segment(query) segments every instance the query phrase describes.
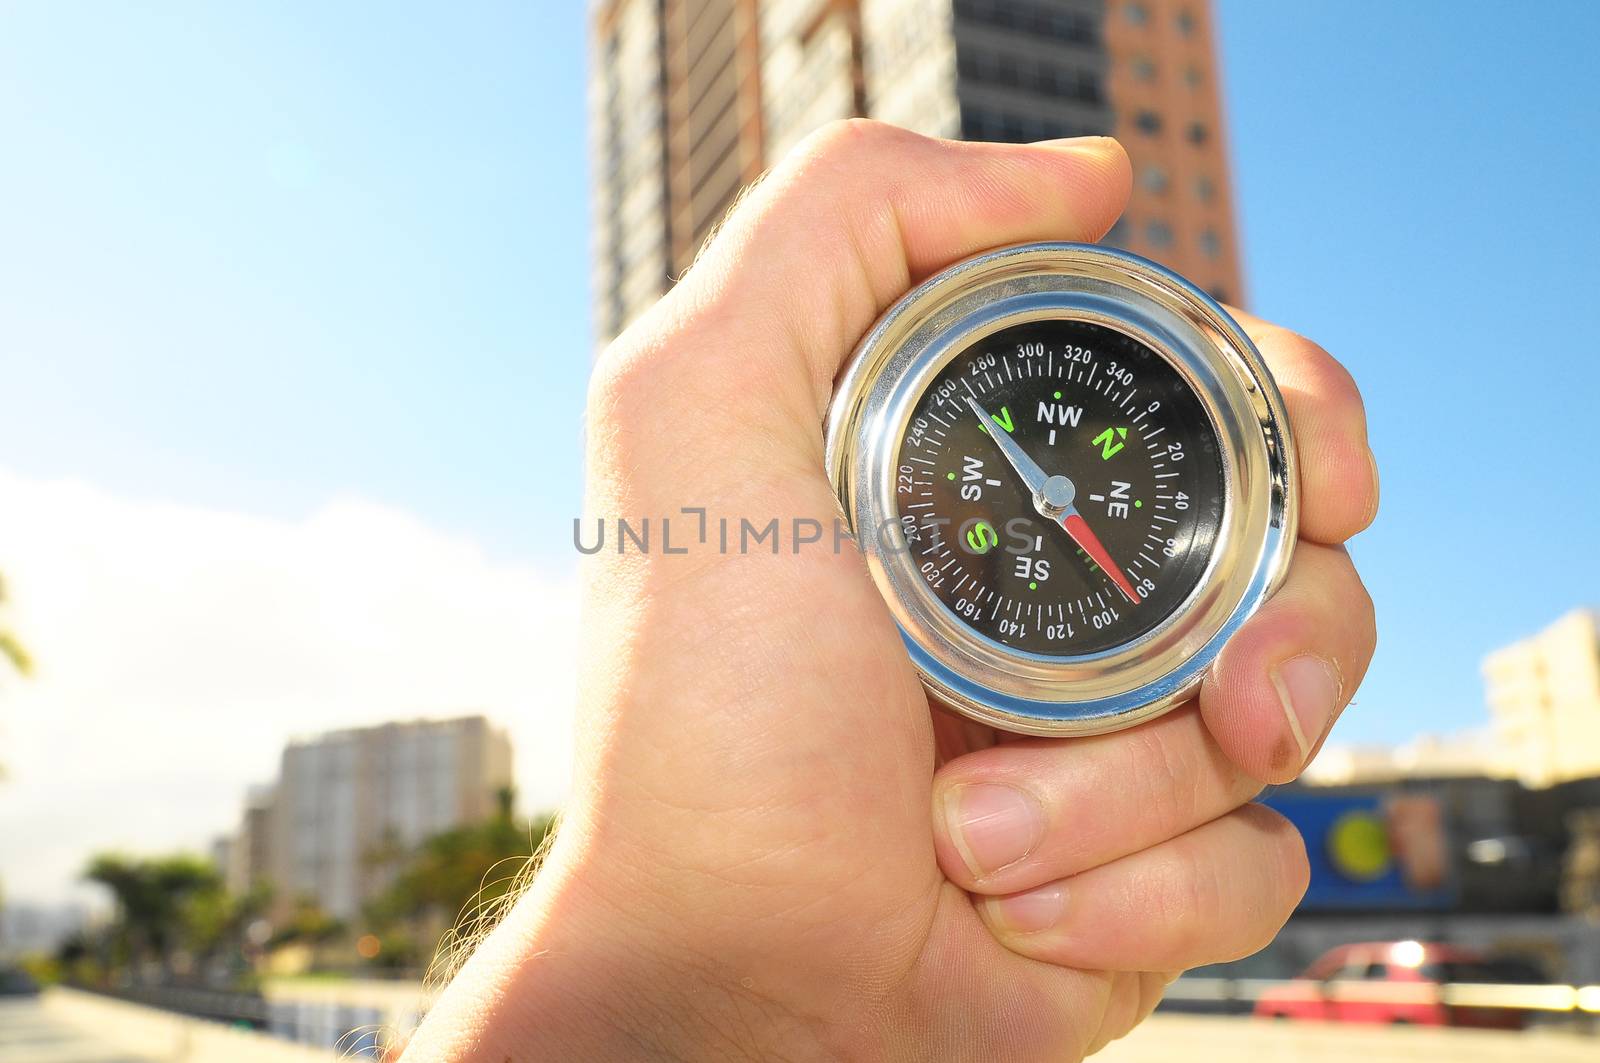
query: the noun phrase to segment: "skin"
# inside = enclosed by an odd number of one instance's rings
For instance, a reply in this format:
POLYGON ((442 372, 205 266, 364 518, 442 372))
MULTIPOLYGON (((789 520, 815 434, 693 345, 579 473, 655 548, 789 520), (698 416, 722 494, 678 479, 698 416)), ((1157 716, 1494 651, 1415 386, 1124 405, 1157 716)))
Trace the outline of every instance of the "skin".
MULTIPOLYGON (((615 553, 614 544, 587 560, 577 782, 558 839, 537 879, 438 1001, 406 1052, 405 1060, 688 1059, 1053 1060, 1083 1057, 1138 1023, 1177 971, 1254 952, 1278 931, 1307 884, 1303 843, 1284 819, 1249 801, 1264 785, 1296 776, 1365 672, 1375 641, 1371 604, 1341 544, 1373 520, 1378 492, 1360 398, 1348 374, 1316 345, 1241 314, 1282 386, 1302 458, 1302 537, 1287 584, 1225 648, 1196 702, 1127 732, 1078 740, 1016 739, 932 709, 858 552, 832 549, 615 553), (1038 827, 1024 852, 993 868, 974 855, 993 846, 950 825, 974 786, 1009 784, 1038 827), (1321 663, 1326 703, 1294 727, 1281 697, 1287 661, 1321 663), (1019 928, 1017 913, 1056 911, 1046 929, 1019 928)), ((836 373, 862 332, 910 284, 969 254, 1015 241, 1098 239, 1126 205, 1130 167, 1119 144, 1100 138, 1017 146, 936 141, 874 123, 853 120, 820 130, 745 197, 685 280, 603 354, 588 405, 588 528, 596 517, 659 517, 702 505, 712 518, 812 518, 829 528, 838 509, 823 469, 821 424, 836 373)))

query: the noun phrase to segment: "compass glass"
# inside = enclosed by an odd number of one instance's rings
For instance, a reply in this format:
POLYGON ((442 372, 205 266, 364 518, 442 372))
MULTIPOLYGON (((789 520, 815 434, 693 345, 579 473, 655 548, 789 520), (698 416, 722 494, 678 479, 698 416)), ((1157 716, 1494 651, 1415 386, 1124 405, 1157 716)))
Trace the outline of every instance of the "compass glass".
POLYGON ((973 343, 948 363, 920 397, 898 446, 896 503, 908 551, 929 590, 963 625, 1005 646, 1048 656, 1078 656, 1116 649, 1155 629, 1187 600, 1205 573, 1223 519, 1224 472, 1215 429, 1200 399, 1172 364, 1141 341, 1096 323, 1078 320, 1046 320, 1011 326, 973 343))

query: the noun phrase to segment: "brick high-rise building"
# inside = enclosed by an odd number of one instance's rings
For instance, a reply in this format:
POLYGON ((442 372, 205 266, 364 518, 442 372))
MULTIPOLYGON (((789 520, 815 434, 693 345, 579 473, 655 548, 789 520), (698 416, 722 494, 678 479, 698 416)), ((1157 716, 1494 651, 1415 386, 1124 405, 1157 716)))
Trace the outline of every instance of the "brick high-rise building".
POLYGON ((738 193, 808 132, 834 118, 867 115, 936 136, 1017 142, 1093 134, 1117 135, 1133 157, 1135 181, 1130 207, 1107 241, 1168 264, 1220 298, 1240 302, 1242 289, 1208 0, 596 0, 592 5, 591 133, 594 174, 594 286, 596 339, 605 343, 662 294, 687 267, 738 193))

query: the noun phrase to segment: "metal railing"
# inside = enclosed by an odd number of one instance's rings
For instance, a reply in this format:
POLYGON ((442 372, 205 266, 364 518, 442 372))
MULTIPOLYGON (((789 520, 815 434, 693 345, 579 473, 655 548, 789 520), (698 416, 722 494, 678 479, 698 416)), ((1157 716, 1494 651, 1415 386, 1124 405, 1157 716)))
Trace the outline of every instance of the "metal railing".
POLYGON ((92 994, 233 1027, 245 1028, 298 1044, 339 1050, 346 1058, 377 1058, 380 1050, 380 1036, 390 1021, 379 1009, 362 1004, 333 1000, 303 1001, 267 999, 260 994, 203 988, 169 987, 76 988, 92 994))

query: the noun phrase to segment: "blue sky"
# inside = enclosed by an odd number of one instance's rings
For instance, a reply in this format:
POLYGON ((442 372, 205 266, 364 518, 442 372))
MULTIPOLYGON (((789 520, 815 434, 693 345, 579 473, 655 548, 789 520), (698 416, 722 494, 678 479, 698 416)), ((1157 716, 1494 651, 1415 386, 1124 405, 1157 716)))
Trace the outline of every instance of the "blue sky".
MULTIPOLYGON (((333 6, 327 4, 59 5, 40 1, 0 7, 0 466, 27 478, 75 478, 121 494, 296 520, 341 497, 373 500, 480 543, 492 558, 563 568, 581 488, 580 417, 590 356, 582 3, 333 6)), ((1350 366, 1366 393, 1386 496, 1379 525, 1352 545, 1380 608, 1381 652, 1342 738, 1399 741, 1418 729, 1450 730, 1482 719, 1477 660, 1492 646, 1540 627, 1574 604, 1600 602, 1592 416, 1600 388, 1594 327, 1600 76, 1589 52, 1600 31, 1600 5, 1310 4, 1221 2, 1218 15, 1244 260, 1253 310, 1315 336, 1350 366)))

